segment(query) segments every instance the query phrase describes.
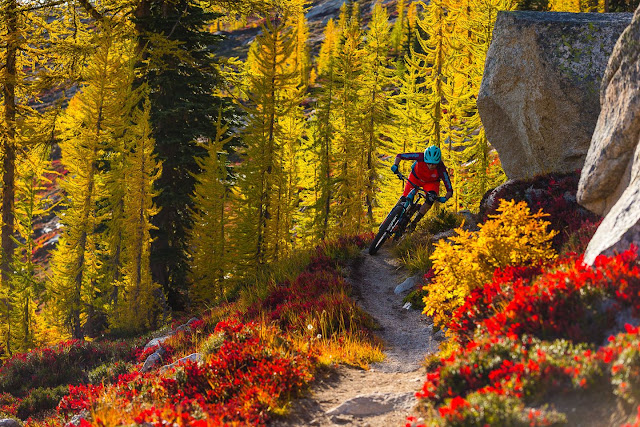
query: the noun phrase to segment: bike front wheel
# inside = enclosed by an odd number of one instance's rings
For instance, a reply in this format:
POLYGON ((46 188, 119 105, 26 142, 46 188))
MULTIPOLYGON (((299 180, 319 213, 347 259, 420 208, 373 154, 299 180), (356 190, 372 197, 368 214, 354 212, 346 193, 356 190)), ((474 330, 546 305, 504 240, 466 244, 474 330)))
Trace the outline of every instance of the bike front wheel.
POLYGON ((403 207, 398 205, 394 207, 388 215, 385 220, 380 226, 379 230, 371 244, 369 248, 369 255, 375 255, 379 249, 387 239, 391 236, 393 232, 393 228, 397 225, 402 215, 403 211, 403 207))

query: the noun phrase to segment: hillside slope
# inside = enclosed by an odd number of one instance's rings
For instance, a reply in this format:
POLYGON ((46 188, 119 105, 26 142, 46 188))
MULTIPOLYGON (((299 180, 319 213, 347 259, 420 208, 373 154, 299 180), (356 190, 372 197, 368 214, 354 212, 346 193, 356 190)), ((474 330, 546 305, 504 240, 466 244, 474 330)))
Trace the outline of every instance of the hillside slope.
MULTIPOLYGON (((319 50, 323 37, 324 30, 327 23, 332 18, 336 20, 339 16, 340 8, 345 2, 345 0, 315 0, 308 3, 308 9, 305 15, 309 31, 309 47, 312 55, 316 55, 319 50)), ((260 31, 260 26, 249 25, 248 27, 233 31, 222 31, 218 33, 226 37, 217 52, 219 56, 227 57, 238 57, 245 60, 250 45, 260 31)), ((366 25, 369 21, 376 0, 359 0, 362 16, 363 24, 366 25)), ((382 4, 387 7, 390 16, 393 21, 394 18, 396 0, 382 0, 382 4)))

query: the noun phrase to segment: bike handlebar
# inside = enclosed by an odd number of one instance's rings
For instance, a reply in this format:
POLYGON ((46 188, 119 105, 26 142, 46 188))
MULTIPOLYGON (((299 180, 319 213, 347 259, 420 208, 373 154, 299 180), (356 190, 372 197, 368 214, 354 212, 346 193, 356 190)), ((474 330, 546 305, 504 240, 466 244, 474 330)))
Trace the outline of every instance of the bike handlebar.
POLYGON ((404 181, 408 181, 413 187, 424 193, 424 190, 420 186, 415 184, 412 182, 404 175, 399 171, 395 173, 398 177, 400 179, 404 182, 404 181))
POLYGON ((427 193, 425 192, 423 188, 418 185, 417 185, 412 182, 404 175, 399 171, 397 171, 396 174, 400 180, 401 179, 404 183, 404 181, 408 181, 417 191, 421 196, 432 203, 436 201, 440 201, 440 203, 442 203, 436 193, 433 193, 437 195, 436 196, 432 201, 431 199, 427 193))
POLYGON ((417 191, 417 192, 423 196, 423 197, 428 198, 426 193, 423 188, 418 185, 417 185, 412 182, 404 175, 399 171, 395 173, 398 177, 400 179, 404 182, 404 181, 408 181, 417 191))

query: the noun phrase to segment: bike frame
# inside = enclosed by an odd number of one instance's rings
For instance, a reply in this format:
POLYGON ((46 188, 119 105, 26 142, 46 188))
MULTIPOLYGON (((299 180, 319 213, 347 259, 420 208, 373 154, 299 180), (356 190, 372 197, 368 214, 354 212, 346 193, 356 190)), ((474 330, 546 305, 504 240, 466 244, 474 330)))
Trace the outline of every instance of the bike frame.
POLYGON ((369 249, 369 254, 374 255, 389 237, 394 236, 394 240, 400 239, 413 215, 423 200, 430 200, 426 192, 420 187, 414 184, 406 177, 400 173, 397 173, 398 177, 404 182, 405 180, 411 183, 413 187, 408 194, 404 202, 396 204, 380 226, 378 232, 374 238, 369 249))
POLYGON ((409 193, 403 206, 404 208, 403 215, 413 206, 421 205, 422 200, 427 200, 427 196, 423 189, 409 181, 407 177, 400 173, 398 173, 399 178, 403 181, 407 181, 414 187, 409 193))

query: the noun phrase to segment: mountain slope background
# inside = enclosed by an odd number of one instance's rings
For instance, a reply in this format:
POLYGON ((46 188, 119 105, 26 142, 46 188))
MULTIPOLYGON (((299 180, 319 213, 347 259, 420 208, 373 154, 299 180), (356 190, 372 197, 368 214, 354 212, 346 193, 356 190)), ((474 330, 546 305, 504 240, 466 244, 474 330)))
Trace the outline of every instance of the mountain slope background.
MULTIPOLYGON (((340 13, 340 9, 346 0, 315 0, 307 3, 305 16, 309 31, 309 43, 310 51, 313 56, 317 55, 324 37, 324 32, 329 19, 337 20, 340 13)), ((249 46, 260 32, 260 27, 255 25, 256 22, 250 20, 246 28, 229 31, 220 31, 219 34, 225 37, 217 53, 222 56, 229 57, 237 57, 241 59, 246 59, 249 46)), ((364 27, 369 23, 376 0, 363 0, 359 2, 362 13, 362 23, 364 27)), ((395 18, 396 12, 397 0, 385 0, 380 3, 387 7, 391 18, 391 23, 395 18)))

